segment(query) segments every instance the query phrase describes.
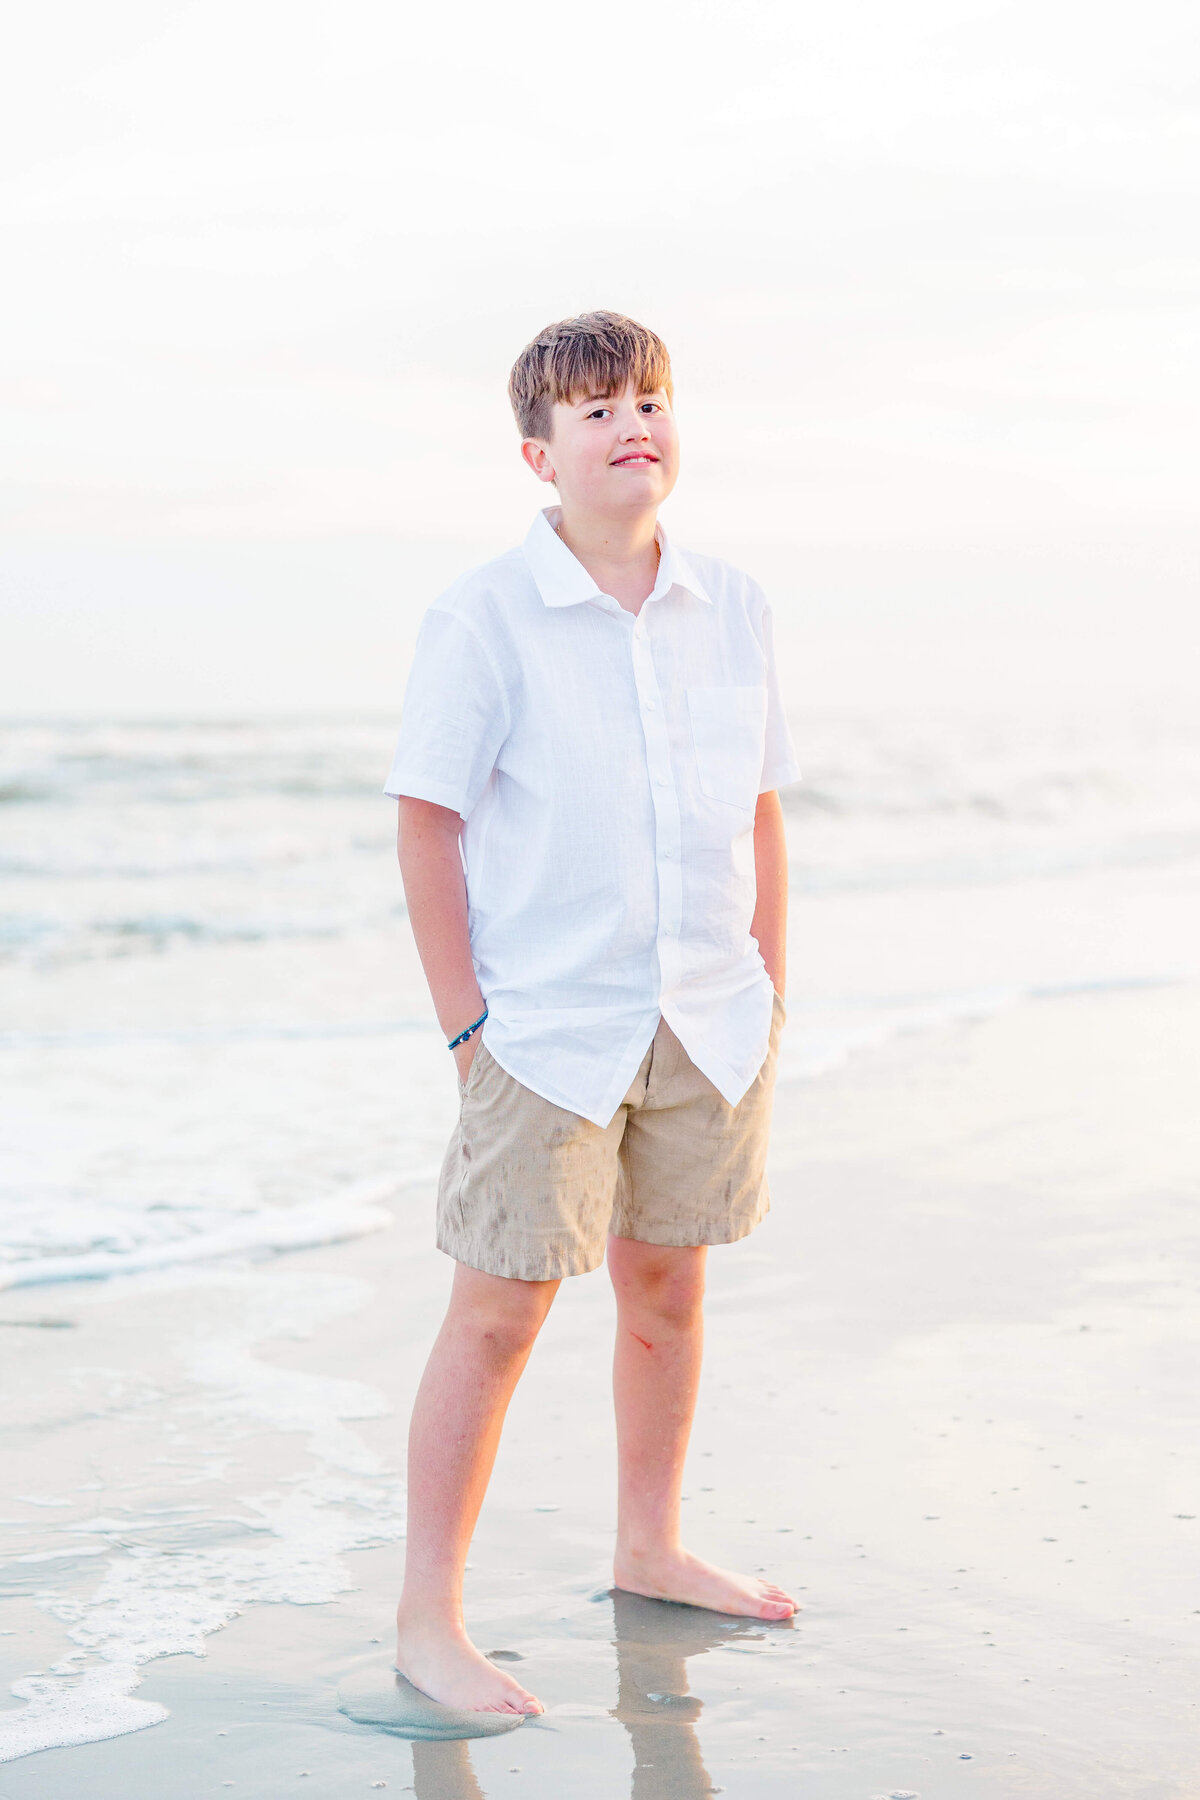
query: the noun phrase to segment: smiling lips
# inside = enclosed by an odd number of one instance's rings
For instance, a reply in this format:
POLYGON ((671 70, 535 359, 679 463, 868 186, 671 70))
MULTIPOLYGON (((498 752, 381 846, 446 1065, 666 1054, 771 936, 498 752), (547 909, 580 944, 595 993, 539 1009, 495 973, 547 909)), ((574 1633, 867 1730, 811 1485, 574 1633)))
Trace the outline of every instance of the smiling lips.
POLYGON ((658 457, 644 453, 635 453, 614 460, 612 466, 627 466, 639 464, 653 464, 659 461, 658 457))

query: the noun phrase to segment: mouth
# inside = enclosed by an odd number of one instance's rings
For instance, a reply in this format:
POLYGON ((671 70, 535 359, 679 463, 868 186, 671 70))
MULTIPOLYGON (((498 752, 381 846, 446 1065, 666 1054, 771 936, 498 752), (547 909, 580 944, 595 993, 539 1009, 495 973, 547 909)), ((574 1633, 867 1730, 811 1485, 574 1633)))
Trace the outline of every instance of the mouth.
POLYGON ((621 467, 656 465, 660 459, 656 456, 645 453, 635 453, 614 460, 610 466, 621 467))

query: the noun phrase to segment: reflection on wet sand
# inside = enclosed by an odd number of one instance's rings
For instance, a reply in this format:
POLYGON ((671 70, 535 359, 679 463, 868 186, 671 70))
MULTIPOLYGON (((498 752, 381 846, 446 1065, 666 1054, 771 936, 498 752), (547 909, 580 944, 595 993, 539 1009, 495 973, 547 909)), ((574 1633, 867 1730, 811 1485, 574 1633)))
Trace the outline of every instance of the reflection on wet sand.
POLYGON ((447 1741, 413 1741, 414 1794, 417 1800, 485 1800, 484 1791, 480 1785, 471 1762, 469 1741, 459 1739, 447 1741))
POLYGON ((765 1636, 759 1621, 736 1619, 697 1608, 647 1599, 617 1589, 612 1592, 618 1671, 618 1701, 611 1714, 628 1729, 635 1759, 630 1800, 707 1800, 712 1786, 694 1726, 702 1710, 702 1702, 688 1692, 687 1660, 737 1638, 765 1636))
MULTIPOLYGON (((744 1620, 613 1590, 614 1641, 617 1657, 618 1697, 610 1716, 626 1726, 635 1758, 630 1800, 708 1800, 712 1788, 695 1728, 703 1703, 689 1692, 687 1660, 736 1639, 762 1639, 766 1635, 759 1620, 744 1620)), ((469 1743, 464 1740, 412 1742, 415 1800, 486 1800, 473 1768, 469 1743)))

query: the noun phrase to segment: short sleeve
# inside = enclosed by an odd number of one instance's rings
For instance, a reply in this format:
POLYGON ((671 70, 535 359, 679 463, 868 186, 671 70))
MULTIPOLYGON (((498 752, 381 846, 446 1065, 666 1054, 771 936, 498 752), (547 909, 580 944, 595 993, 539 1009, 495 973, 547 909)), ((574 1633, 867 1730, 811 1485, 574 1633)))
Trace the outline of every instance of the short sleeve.
POLYGON ((766 661, 766 677, 768 697, 763 767, 758 792, 765 793, 799 780, 801 776, 794 744, 788 724, 774 651, 772 614, 770 606, 764 599, 761 614, 761 639, 766 661))
POLYGON ((505 697, 485 646, 475 632, 452 613, 432 607, 421 621, 403 702, 398 742, 383 793, 391 797, 413 796, 457 811, 465 819, 474 808, 490 776, 509 726, 505 697))

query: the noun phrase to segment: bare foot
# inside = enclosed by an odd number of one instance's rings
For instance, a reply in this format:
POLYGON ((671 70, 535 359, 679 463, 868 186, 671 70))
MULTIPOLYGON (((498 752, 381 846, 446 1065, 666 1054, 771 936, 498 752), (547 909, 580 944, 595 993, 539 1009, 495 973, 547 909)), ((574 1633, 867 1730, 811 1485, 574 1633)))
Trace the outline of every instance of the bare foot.
POLYGON ((685 1550, 681 1549, 640 1556, 618 1552, 614 1565, 614 1582, 621 1589, 652 1598, 692 1605, 727 1614, 777 1621, 789 1618, 799 1610, 797 1602, 776 1584, 711 1566, 685 1550))
POLYGON ((412 1626, 398 1623, 397 1670, 419 1690, 438 1703, 458 1710, 526 1714, 540 1714, 544 1709, 536 1697, 495 1666, 475 1648, 463 1630, 418 1623, 412 1626))

